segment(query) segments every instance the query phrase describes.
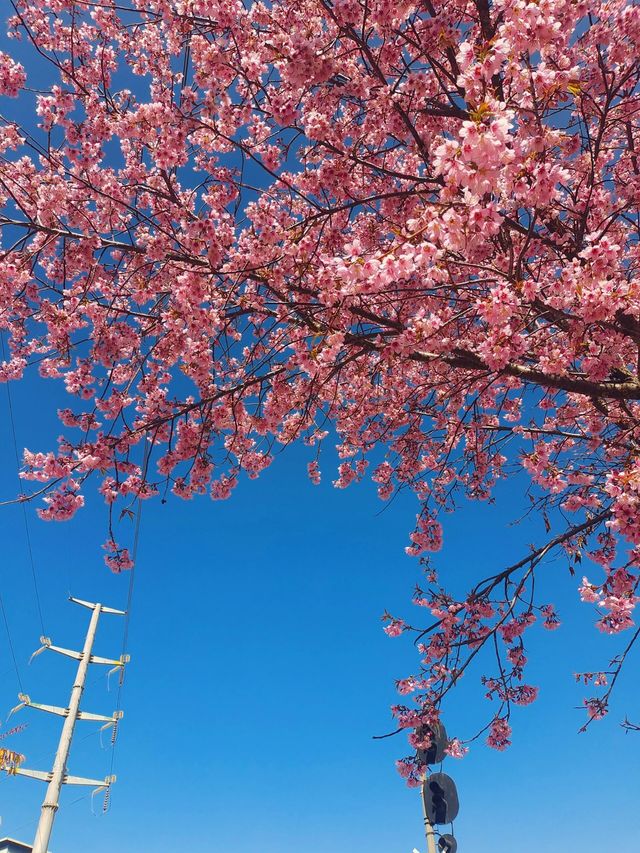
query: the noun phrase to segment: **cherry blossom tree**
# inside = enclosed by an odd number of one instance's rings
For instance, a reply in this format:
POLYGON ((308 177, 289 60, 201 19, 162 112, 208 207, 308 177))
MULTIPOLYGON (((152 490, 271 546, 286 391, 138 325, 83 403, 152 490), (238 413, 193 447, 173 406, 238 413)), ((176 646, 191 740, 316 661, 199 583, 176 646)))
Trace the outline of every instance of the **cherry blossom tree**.
MULTIPOLYGON (((64 383, 71 404, 59 413, 65 432, 56 447, 25 451, 23 477, 38 484, 31 493, 43 519, 68 520, 82 507, 85 484, 93 474, 110 512, 154 496, 229 498, 241 477, 257 478, 279 447, 299 440, 309 448, 308 476, 319 483, 321 448, 337 444, 336 488, 370 477, 384 502, 401 489, 414 490, 419 511, 406 550, 423 561, 426 578, 415 596, 415 625, 388 615, 387 634, 413 633, 420 656, 418 675, 397 682, 405 704, 393 708, 399 725, 418 748, 457 681, 482 651, 491 706, 487 741, 500 750, 509 743, 511 708, 534 701, 537 689, 526 682, 524 635, 535 622, 557 627, 554 607, 535 598, 535 569, 554 549, 570 563, 592 561, 578 595, 595 608, 598 630, 624 633, 620 654, 606 671, 581 674, 596 695, 586 698, 587 723, 606 714, 611 690, 638 635, 633 622, 640 568, 640 175, 639 154, 640 6, 620 0, 149 0, 12 0, 6 51, 0 54, 2 239, 0 262, 0 324, 6 349, 0 379, 19 382, 28 368, 64 383), (522 501, 547 521, 549 539, 457 597, 427 558, 442 545, 441 515, 464 497, 486 501, 499 479, 524 475, 531 484, 522 501)), ((110 523, 106 561, 115 572, 132 566, 110 523)), ((414 757, 399 763, 410 784, 420 779, 421 763, 414 757)))

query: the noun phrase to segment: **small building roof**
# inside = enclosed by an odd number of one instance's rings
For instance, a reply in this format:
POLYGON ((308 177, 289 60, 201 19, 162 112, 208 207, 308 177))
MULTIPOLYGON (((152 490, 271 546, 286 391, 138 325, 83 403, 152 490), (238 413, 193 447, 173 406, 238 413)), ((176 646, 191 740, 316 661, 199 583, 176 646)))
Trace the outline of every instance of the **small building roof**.
POLYGON ((32 846, 26 843, 7 837, 0 839, 0 853, 24 853, 31 853, 32 849, 32 846))

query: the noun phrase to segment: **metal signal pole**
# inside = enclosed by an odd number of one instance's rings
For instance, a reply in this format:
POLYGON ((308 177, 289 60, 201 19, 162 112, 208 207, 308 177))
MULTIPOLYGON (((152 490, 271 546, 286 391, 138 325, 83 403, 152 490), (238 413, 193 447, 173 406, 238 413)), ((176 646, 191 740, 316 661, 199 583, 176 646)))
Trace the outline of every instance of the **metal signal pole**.
POLYGON ((122 713, 117 711, 111 717, 80 711, 80 704, 90 663, 111 665, 122 674, 129 657, 125 655, 118 660, 97 657, 92 654, 100 613, 126 615, 125 612, 74 598, 69 600, 93 610, 82 653, 53 646, 48 638, 41 638, 42 645, 36 654, 48 649, 80 661, 67 708, 32 703, 29 697, 23 694, 19 696, 21 703, 18 707, 28 706, 64 717, 64 723, 52 770, 45 772, 19 768, 16 774, 49 782, 43 804, 33 847, 33 853, 47 853, 55 816, 59 806, 60 793, 63 785, 85 785, 99 789, 109 789, 115 778, 111 776, 101 780, 70 776, 65 772, 77 719, 106 722, 106 727, 113 726, 114 734, 122 713))

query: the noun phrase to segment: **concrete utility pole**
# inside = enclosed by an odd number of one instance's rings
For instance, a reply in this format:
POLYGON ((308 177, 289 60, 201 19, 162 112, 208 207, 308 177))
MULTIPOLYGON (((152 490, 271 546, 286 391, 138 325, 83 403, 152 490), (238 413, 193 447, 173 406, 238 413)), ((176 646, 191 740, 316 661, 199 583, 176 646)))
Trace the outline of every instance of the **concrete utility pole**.
MULTIPOLYGON (((423 810, 425 830, 425 834, 427 843, 427 853, 437 853, 435 833, 432 825, 429 820, 424 802, 424 797, 422 793, 422 786, 420 789, 421 795, 421 799, 423 810)), ((428 774, 425 774, 423 785, 428 781, 428 774)))
POLYGON ((92 654, 100 613, 126 615, 124 611, 117 610, 70 597, 72 602, 91 609, 92 614, 82 653, 53 646, 48 638, 41 638, 42 645, 36 654, 48 649, 80 661, 72 689, 68 707, 64 708, 33 703, 27 695, 20 694, 21 703, 18 708, 26 706, 64 717, 64 723, 52 770, 45 772, 18 768, 17 774, 47 782, 48 786, 43 804, 33 847, 33 853, 47 853, 55 816, 59 806, 60 793, 63 785, 86 785, 101 790, 108 790, 115 780, 113 776, 100 780, 71 776, 65 772, 77 719, 105 722, 104 728, 113 727, 114 735, 119 721, 122 717, 122 711, 117 711, 111 717, 80 711, 80 704, 90 663, 110 665, 122 675, 124 666, 129 660, 129 655, 123 655, 120 660, 97 657, 92 654))

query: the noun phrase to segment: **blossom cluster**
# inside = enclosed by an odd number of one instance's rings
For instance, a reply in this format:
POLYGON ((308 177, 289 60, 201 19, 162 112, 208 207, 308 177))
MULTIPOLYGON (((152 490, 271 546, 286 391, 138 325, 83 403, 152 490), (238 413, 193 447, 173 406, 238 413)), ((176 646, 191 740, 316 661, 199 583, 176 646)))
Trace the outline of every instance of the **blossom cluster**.
MULTIPOLYGON (((25 451, 22 477, 37 484, 42 519, 67 521, 82 509, 87 482, 96 480, 110 520, 105 560, 114 572, 132 567, 130 551, 116 542, 111 522, 139 501, 160 497, 229 499, 240 482, 260 476, 276 457, 275 449, 300 441, 309 449, 308 476, 320 484, 320 453, 327 441, 337 445, 336 489, 371 478, 382 502, 411 489, 419 506, 406 553, 423 560, 443 545, 442 513, 454 510, 459 496, 489 501, 500 478, 528 476, 533 506, 545 522, 567 519, 557 543, 575 563, 585 554, 601 566, 605 578, 582 583, 581 597, 598 608, 598 628, 613 635, 632 626, 639 563, 616 561, 616 545, 640 548, 640 382, 638 371, 640 312, 638 220, 640 131, 637 120, 640 6, 627 0, 436 0, 430 1, 182 0, 120 5, 69 0, 15 0, 8 35, 22 40, 20 59, 0 52, 0 96, 10 96, 0 117, 0 330, 6 343, 0 381, 20 381, 27 370, 60 384, 70 401, 59 413, 63 433, 57 446, 25 451), (46 89, 27 90, 28 50, 50 70, 46 89)), ((552 606, 533 600, 534 557, 463 595, 435 585, 416 598, 437 626, 420 637, 421 673, 398 684, 415 701, 415 714, 399 710, 404 729, 419 725, 439 707, 483 645, 495 642, 504 675, 487 674, 486 691, 499 703, 487 739, 499 749, 510 741, 509 706, 531 702, 536 692, 523 681, 525 635, 537 620, 551 630, 560 624, 552 606)), ((392 637, 411 629, 403 620, 389 618, 385 629, 392 637)), ((410 763, 403 771, 414 781, 420 770, 410 763)))

